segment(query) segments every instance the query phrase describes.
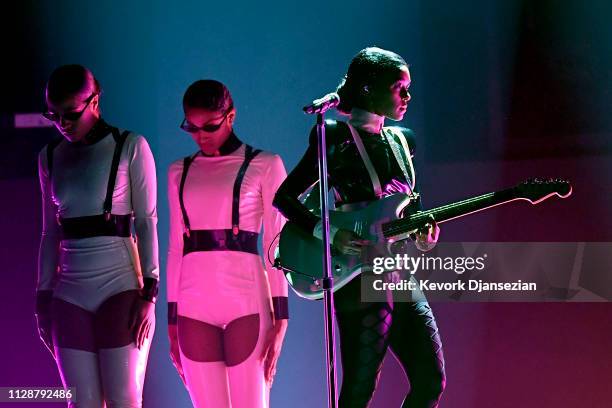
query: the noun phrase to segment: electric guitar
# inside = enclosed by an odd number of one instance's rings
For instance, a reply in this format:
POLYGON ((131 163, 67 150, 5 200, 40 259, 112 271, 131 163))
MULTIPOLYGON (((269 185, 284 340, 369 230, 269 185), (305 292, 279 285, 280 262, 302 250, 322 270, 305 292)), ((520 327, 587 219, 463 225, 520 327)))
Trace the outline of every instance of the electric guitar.
MULTIPOLYGON (((439 224, 503 204, 518 200, 525 200, 535 205, 553 196, 564 198, 571 196, 572 188, 568 181, 560 179, 544 179, 536 178, 525 181, 514 187, 473 197, 425 211, 414 211, 416 201, 414 195, 396 194, 372 202, 363 208, 353 211, 329 210, 330 224, 339 228, 353 231, 371 243, 363 248, 360 255, 349 255, 341 254, 332 247, 332 257, 331 264, 334 280, 334 291, 341 288, 362 272, 372 271, 372 260, 376 257, 394 255, 393 245, 406 239, 413 233, 425 226, 433 218, 439 224)), ((323 271, 322 259, 323 253, 322 241, 308 233, 293 223, 288 222, 281 232, 276 261, 276 265, 282 268, 290 285, 299 296, 309 299, 323 299, 323 289, 322 285, 323 271)))

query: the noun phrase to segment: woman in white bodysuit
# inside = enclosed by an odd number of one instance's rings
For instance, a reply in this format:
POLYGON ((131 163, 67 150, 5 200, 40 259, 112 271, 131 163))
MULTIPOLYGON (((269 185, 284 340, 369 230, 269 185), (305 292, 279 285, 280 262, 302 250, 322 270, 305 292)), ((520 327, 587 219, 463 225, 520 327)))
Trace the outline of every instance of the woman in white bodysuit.
POLYGON ((40 336, 55 358, 64 386, 76 388, 76 402, 70 402, 69 407, 88 408, 141 407, 144 377, 149 349, 155 326, 154 309, 159 277, 157 231, 155 164, 148 144, 142 136, 110 126, 99 115, 100 86, 90 71, 79 65, 67 65, 58 68, 51 75, 46 88, 47 111, 43 115, 52 122, 62 135, 62 139, 48 144, 39 154, 39 175, 42 193, 43 225, 39 256, 36 314, 40 336))
POLYGON ((186 90, 183 101, 185 118, 180 127, 190 134, 199 147, 198 153, 172 163, 169 170, 168 187, 170 218, 170 230, 167 272, 168 280, 168 316, 171 357, 189 392, 195 407, 211 407, 256 408, 269 406, 269 392, 287 326, 288 313, 286 281, 281 271, 274 269, 268 261, 267 253, 285 221, 272 204, 275 191, 287 175, 279 155, 256 150, 241 142, 232 130, 236 113, 230 93, 222 83, 212 80, 199 80, 186 90), (263 224, 263 255, 258 251, 256 242, 263 224))

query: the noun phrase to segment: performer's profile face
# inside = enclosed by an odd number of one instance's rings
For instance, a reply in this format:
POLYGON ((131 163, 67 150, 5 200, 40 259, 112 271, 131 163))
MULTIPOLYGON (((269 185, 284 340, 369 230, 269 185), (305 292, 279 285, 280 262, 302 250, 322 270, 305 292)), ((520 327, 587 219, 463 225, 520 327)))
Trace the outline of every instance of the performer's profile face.
POLYGON ((372 101, 373 106, 371 110, 375 113, 397 121, 402 120, 406 112, 408 104, 411 98, 408 89, 411 83, 411 79, 408 67, 404 65, 393 74, 389 74, 381 80, 381 84, 374 91, 372 101))
POLYGON ((47 110, 45 117, 50 118, 60 133, 70 142, 78 142, 87 134, 99 117, 98 110, 99 94, 92 94, 90 95, 78 95, 72 96, 58 103, 52 101, 47 98, 47 110))
POLYGON ((212 111, 196 107, 185 107, 185 119, 183 129, 189 132, 196 143, 205 154, 214 155, 225 141, 227 140, 232 131, 233 122, 235 117, 235 109, 233 108, 226 112, 220 111, 212 111), (209 131, 213 129, 217 130, 209 131))

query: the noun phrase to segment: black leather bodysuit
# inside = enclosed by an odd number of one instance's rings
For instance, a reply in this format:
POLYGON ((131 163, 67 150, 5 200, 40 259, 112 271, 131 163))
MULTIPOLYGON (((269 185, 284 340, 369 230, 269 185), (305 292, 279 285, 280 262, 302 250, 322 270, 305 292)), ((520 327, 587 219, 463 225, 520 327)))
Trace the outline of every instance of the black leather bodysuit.
MULTIPOLYGON (((337 207, 343 204, 376 200, 372 182, 346 123, 342 122, 326 121, 326 136, 328 148, 328 185, 333 188, 337 207)), ((318 180, 318 165, 316 128, 310 134, 309 147, 300 161, 276 193, 274 205, 291 221, 311 232, 320 218, 311 213, 297 198, 318 180)), ((399 193, 410 193, 412 181, 407 181, 400 168, 384 135, 368 133, 357 128, 379 178, 384 196, 399 193)), ((410 146, 413 155, 414 135, 410 129, 401 128, 410 146)))
MULTIPOLYGON (((334 304, 340 332, 343 379, 339 403, 340 407, 367 407, 375 389, 386 350, 390 348, 409 376, 411 386, 404 402, 403 407, 436 407, 445 384, 444 363, 441 342, 432 312, 427 302, 407 303, 369 303, 361 302, 360 279, 355 279, 334 294, 334 304)), ((344 204, 376 200, 373 184, 346 123, 329 121, 326 127, 329 187, 334 191, 337 206, 344 204)), ((316 128, 312 129, 308 150, 278 190, 273 204, 290 220, 311 233, 320 219, 297 199, 318 180, 318 166, 316 128)), ((385 137, 381 134, 373 134, 355 126, 379 178, 383 196, 399 193, 410 193, 413 180, 406 180, 385 137)), ((408 129, 400 128, 409 143, 411 154, 414 150, 414 133, 408 129)))

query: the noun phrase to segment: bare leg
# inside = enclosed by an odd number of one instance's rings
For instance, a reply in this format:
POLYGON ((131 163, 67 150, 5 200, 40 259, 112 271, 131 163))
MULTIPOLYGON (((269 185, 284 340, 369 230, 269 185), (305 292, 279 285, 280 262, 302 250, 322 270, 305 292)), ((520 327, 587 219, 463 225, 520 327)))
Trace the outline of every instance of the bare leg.
POLYGON ((230 407, 229 386, 223 348, 223 330, 213 325, 179 315, 178 320, 178 333, 182 366, 184 371, 188 390, 195 408, 221 407, 230 407))
POLYGON ((130 319, 133 305, 139 295, 137 291, 132 290, 119 293, 107 299, 98 309, 96 316, 96 341, 98 346, 101 377, 107 408, 140 408, 142 404, 143 387, 149 351, 154 331, 153 326, 148 338, 139 350, 134 343, 134 334, 129 328, 130 319))
POLYGON ((65 388, 75 387, 76 391, 76 402, 67 405, 71 408, 102 408, 104 405, 98 359, 94 337, 94 319, 93 314, 82 308, 71 303, 58 299, 53 299, 52 306, 52 333, 57 365, 65 388))
POLYGON ((272 323, 269 317, 260 324, 260 314, 252 314, 235 319, 227 325, 224 334, 224 342, 226 359, 228 370, 232 408, 264 408, 269 406, 269 389, 264 379, 262 362, 260 358, 266 333, 272 323))

